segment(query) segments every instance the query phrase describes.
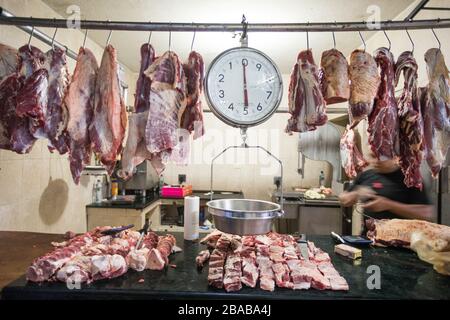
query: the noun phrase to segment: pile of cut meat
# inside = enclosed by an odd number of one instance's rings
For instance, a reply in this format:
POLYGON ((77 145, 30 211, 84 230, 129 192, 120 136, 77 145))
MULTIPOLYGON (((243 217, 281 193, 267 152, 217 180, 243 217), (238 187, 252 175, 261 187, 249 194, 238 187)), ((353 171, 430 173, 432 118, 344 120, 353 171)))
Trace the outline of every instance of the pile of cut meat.
POLYGON ((334 268, 328 254, 315 246, 313 242, 308 242, 309 260, 305 260, 301 255, 297 242, 292 236, 272 232, 266 235, 248 236, 242 237, 214 231, 200 241, 210 249, 200 252, 196 259, 198 267, 203 267, 209 258, 208 285, 218 288, 223 288, 228 292, 241 290, 243 285, 254 288, 257 286, 258 280, 260 289, 268 291, 274 291, 275 287, 286 288, 295 290, 312 288, 320 290, 330 289, 335 290, 350 290, 347 282, 334 268))
POLYGON ((114 278, 125 274, 130 268, 140 272, 146 269, 161 270, 168 265, 168 258, 175 246, 175 238, 171 235, 159 236, 153 232, 147 233, 142 240, 140 248, 135 249, 140 237, 140 232, 125 230, 115 235, 103 235, 104 231, 112 228, 108 226, 96 228, 86 233, 76 236, 72 233, 67 233, 67 240, 60 243, 52 243, 54 250, 34 260, 27 272, 27 280, 34 282, 53 281, 58 281, 74 283, 89 283, 96 280, 114 278))
POLYGON ((74 182, 78 184, 83 170, 91 161, 91 153, 95 154, 110 175, 115 168, 117 160, 122 159, 122 168, 118 173, 125 181, 134 174, 136 166, 148 159, 160 174, 166 161, 174 161, 180 164, 186 164, 189 153, 189 135, 194 131, 194 139, 201 137, 204 133, 202 109, 200 98, 203 88, 204 65, 201 55, 193 51, 184 65, 174 52, 167 52, 156 59, 154 50, 150 44, 144 44, 141 49, 141 67, 136 87, 135 102, 135 113, 127 114, 118 71, 117 53, 112 45, 107 45, 99 66, 93 53, 85 47, 80 47, 74 72, 70 78, 67 67, 65 50, 53 48, 46 53, 31 45, 25 45, 17 50, 0 43, 0 148, 22 154, 30 152, 37 139, 47 139, 49 150, 69 155, 70 168, 74 182))

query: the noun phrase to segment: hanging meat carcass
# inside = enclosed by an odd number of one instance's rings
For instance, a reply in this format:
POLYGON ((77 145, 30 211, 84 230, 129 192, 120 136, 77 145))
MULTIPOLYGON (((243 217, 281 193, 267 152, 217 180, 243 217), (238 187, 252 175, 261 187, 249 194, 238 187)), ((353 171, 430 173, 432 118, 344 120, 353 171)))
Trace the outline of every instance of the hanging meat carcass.
POLYGON ((382 160, 393 159, 398 153, 398 130, 399 132, 397 102, 394 93, 394 83, 395 77, 394 64, 394 58, 391 52, 386 48, 380 48, 375 51, 374 56, 377 64, 380 68, 380 72, 381 80, 375 100, 373 109, 369 117, 368 130, 368 139, 372 152, 376 158, 382 160))
POLYGON ((411 187, 422 188, 422 176, 420 171, 420 167, 422 159, 423 142, 423 128, 422 117, 420 107, 420 98, 417 83, 417 71, 418 67, 411 51, 406 51, 400 55, 395 66, 395 87, 397 86, 401 73, 403 73, 404 81, 404 85, 402 94, 398 101, 399 133, 400 144, 399 147, 399 154, 400 166, 404 175, 404 182, 407 187, 411 187))
POLYGON ((31 134, 29 128, 29 119, 19 117, 16 112, 16 100, 17 94, 23 85, 23 77, 20 77, 16 74, 12 74, 0 82, 0 148, 13 151, 20 154, 26 153, 30 152, 33 145, 36 140, 31 134))
POLYGON ((365 51, 359 50, 352 51, 350 58, 349 72, 350 86, 349 113, 351 126, 353 126, 366 117, 371 113, 374 99, 377 94, 378 87, 380 82, 380 77, 378 73, 377 65, 373 57, 365 51))
POLYGON ((1 44, 0 45, 0 81, 15 72, 18 64, 18 51, 15 49, 7 45, 1 44))
MULTIPOLYGON (((168 51, 162 56, 157 59, 144 73, 151 79, 150 110, 145 131, 145 135, 147 150, 156 158, 160 158, 160 163, 167 160, 178 143, 180 131, 180 125, 181 117, 186 107, 186 81, 182 65, 177 55, 173 52, 168 51)), ((163 170, 163 166, 159 166, 154 169, 159 173, 163 170)))
POLYGON ((181 128, 188 130, 190 133, 194 132, 193 139, 196 139, 204 135, 203 114, 201 100, 200 98, 203 90, 204 70, 204 64, 202 56, 193 50, 189 55, 187 63, 183 64, 183 68, 187 81, 187 101, 186 108, 181 119, 181 128))
POLYGON ((36 138, 47 138, 44 131, 45 119, 45 115, 47 112, 48 94, 48 72, 44 67, 46 58, 43 52, 37 48, 29 45, 23 45, 19 50, 19 64, 18 66, 19 74, 25 78, 25 82, 18 92, 16 100, 17 104, 16 111, 18 116, 29 119, 29 126, 31 134, 36 138))
POLYGON ((289 110, 291 117, 286 128, 286 132, 290 134, 293 132, 303 132, 315 130, 317 126, 324 125, 327 120, 325 100, 323 98, 319 82, 318 69, 314 62, 311 50, 306 50, 299 53, 297 60, 292 73, 289 88, 289 110))
POLYGON ((335 49, 331 49, 323 52, 321 60, 321 78, 320 76, 322 94, 327 104, 340 103, 348 100, 350 95, 350 90, 348 72, 348 68, 349 68, 347 60, 341 52, 335 49))
POLYGON ((354 131, 349 124, 346 129, 340 141, 340 146, 341 164, 345 171, 346 175, 350 178, 355 178, 357 174, 363 170, 368 164, 361 153, 356 146, 355 135, 354 131))
POLYGON ((67 130, 69 137, 69 152, 70 168, 74 182, 78 185, 82 170, 90 163, 91 155, 91 142, 89 134, 89 127, 93 118, 94 104, 94 97, 97 73, 98 71, 98 64, 94 55, 89 49, 80 47, 75 68, 71 81, 64 99, 64 103, 65 107, 68 111, 69 117, 67 126, 67 130))
POLYGON ((44 115, 44 126, 43 130, 49 142, 48 147, 50 151, 57 150, 60 154, 64 154, 68 152, 69 137, 67 131, 68 112, 66 107, 63 103, 69 80, 69 75, 67 67, 66 56, 65 51, 59 48, 50 49, 46 54, 46 62, 44 67, 48 72, 48 89, 47 96, 48 98, 46 111, 44 115))
POLYGON ((440 49, 432 48, 425 53, 425 58, 429 82, 427 86, 427 96, 425 100, 428 105, 426 108, 431 114, 435 137, 434 150, 428 150, 428 153, 434 152, 436 162, 431 166, 433 175, 436 176, 439 171, 441 166, 445 163, 450 143, 450 88, 449 71, 445 64, 444 57, 440 49))
POLYGON ((136 89, 134 105, 134 109, 136 113, 144 112, 149 111, 150 105, 150 96, 151 82, 149 77, 144 74, 145 70, 154 62, 155 58, 155 52, 153 48, 150 44, 147 43, 142 45, 140 50, 141 54, 141 62, 139 74, 138 79, 136 83, 136 89))
POLYGON ((127 128, 127 115, 125 105, 122 97, 118 74, 118 65, 116 55, 116 51, 112 45, 107 45, 104 51, 97 77, 95 89, 94 106, 94 113, 92 122, 90 128, 90 136, 93 150, 97 155, 109 174, 111 175, 114 169, 118 156, 121 152, 127 128))

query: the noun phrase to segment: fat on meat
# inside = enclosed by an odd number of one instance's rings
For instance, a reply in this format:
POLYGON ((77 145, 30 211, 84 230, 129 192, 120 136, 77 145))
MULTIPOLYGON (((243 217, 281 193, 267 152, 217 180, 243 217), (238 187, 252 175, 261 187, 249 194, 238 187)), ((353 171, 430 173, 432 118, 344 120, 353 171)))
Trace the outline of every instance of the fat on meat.
POLYGON ((12 74, 16 71, 18 63, 18 51, 15 49, 7 45, 3 44, 0 43, 0 81, 12 74))
POLYGON ((23 85, 24 79, 16 74, 15 73, 0 81, 0 149, 10 150, 20 154, 26 153, 30 152, 36 140, 30 131, 29 119, 20 117, 16 114, 16 100, 18 92, 23 85))
POLYGON ((356 177, 358 173, 362 171, 368 164, 368 163, 364 158, 362 154, 357 147, 356 143, 354 131, 349 124, 346 128, 340 140, 340 148, 341 164, 344 169, 347 176, 352 179, 356 177))
POLYGON ((399 161, 401 169, 404 175, 404 182, 407 187, 414 187, 422 189, 422 176, 420 171, 420 167, 422 159, 423 141, 423 127, 420 103, 420 99, 417 82, 417 72, 418 66, 411 51, 406 51, 401 54, 398 59, 395 66, 395 86, 397 86, 401 73, 403 73, 404 83, 403 90, 398 102, 399 132, 399 138, 401 143, 399 145, 399 161))
POLYGON ((89 49, 81 47, 78 53, 75 69, 65 96, 63 101, 65 108, 68 112, 67 132, 69 137, 69 157, 71 174, 75 183, 78 184, 84 167, 90 163, 91 157, 91 142, 89 134, 89 127, 93 119, 94 103, 94 96, 98 66, 97 60, 93 54, 89 49))
POLYGON ((115 167, 118 156, 121 152, 127 131, 128 119, 125 104, 122 97, 118 74, 118 66, 115 48, 111 45, 107 45, 104 51, 101 63, 98 71, 95 89, 93 119, 90 128, 90 137, 92 144, 92 148, 110 175, 115 167))
POLYGON ((324 125, 328 119, 326 113, 326 104, 321 91, 319 80, 318 68, 314 62, 313 55, 311 50, 300 51, 297 61, 291 74, 288 97, 289 111, 291 115, 286 128, 286 132, 290 134, 293 132, 303 132, 315 130, 317 126, 324 125))
POLYGON ((193 139, 196 139, 204 135, 205 130, 204 129, 202 104, 200 98, 203 91, 204 69, 204 64, 202 56, 193 50, 189 55, 187 62, 183 64, 183 68, 187 81, 186 90, 187 88, 187 98, 185 111, 183 112, 181 120, 181 127, 190 133, 194 132, 193 139))
POLYGON ((320 80, 322 93, 327 104, 340 103, 348 100, 350 95, 350 86, 348 72, 348 67, 349 68, 347 60, 341 52, 335 49, 330 49, 322 53, 321 62, 321 67, 320 80))
POLYGON ((28 78, 35 72, 40 69, 44 67, 46 59, 45 54, 39 49, 33 46, 29 45, 25 45, 20 47, 18 51, 18 59, 17 72, 26 78, 28 78))
POLYGON ((150 102, 151 82, 150 78, 144 73, 150 65, 154 62, 155 58, 155 51, 153 47, 148 43, 146 43, 141 46, 140 52, 141 54, 141 61, 139 75, 136 84, 136 88, 134 105, 134 109, 136 113, 144 112, 148 112, 150 108, 150 102))
POLYGON ((47 107, 44 114, 44 126, 43 130, 45 135, 48 140, 48 147, 50 151, 57 150, 60 154, 64 154, 68 152, 69 142, 69 137, 67 131, 68 112, 66 107, 63 102, 69 81, 69 73, 67 68, 66 55, 65 51, 59 48, 55 48, 50 50, 45 54, 46 58, 46 62, 44 66, 48 73, 48 90, 47 95, 48 99, 47 103, 47 107))
POLYGON ((363 119, 367 117, 371 113, 375 96, 377 95, 378 87, 380 83, 380 77, 378 71, 377 65, 373 57, 367 52, 360 50, 356 50, 352 52, 350 59, 349 70, 350 90, 349 107, 350 123, 354 126, 363 119))
POLYGON ((376 158, 382 160, 394 159, 399 154, 399 125, 397 101, 395 97, 394 89, 395 72, 394 68, 395 64, 393 54, 386 48, 383 47, 378 49, 373 53, 378 66, 380 67, 380 75, 381 79, 373 109, 369 117, 368 128, 368 141, 371 149, 376 158))

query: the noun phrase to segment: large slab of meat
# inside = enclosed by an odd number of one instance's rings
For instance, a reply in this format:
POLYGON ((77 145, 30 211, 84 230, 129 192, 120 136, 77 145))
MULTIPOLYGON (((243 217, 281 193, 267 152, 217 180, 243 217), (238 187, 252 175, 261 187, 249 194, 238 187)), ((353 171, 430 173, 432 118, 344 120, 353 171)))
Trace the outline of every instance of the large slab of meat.
POLYGON ((348 124, 340 141, 340 148, 341 164, 344 169, 346 174, 350 179, 355 178, 357 174, 363 170, 368 164, 359 150, 356 145, 355 136, 354 130, 348 124))
POLYGON ((23 77, 21 77, 16 74, 12 74, 0 82, 0 148, 13 151, 20 154, 26 153, 30 152, 36 140, 36 139, 31 133, 29 128, 30 126, 28 118, 19 117, 16 112, 16 101, 17 95, 24 82, 23 77))
POLYGON ((349 68, 347 60, 341 52, 335 49, 330 49, 322 53, 321 62, 321 88, 323 96, 327 104, 340 103, 348 100, 350 96, 350 85, 348 73, 349 72, 348 68, 349 68))
POLYGON ((150 105, 150 98, 151 82, 149 77, 144 74, 148 67, 154 62, 155 58, 155 50, 150 44, 146 43, 141 46, 140 52, 141 54, 141 62, 140 69, 138 77, 136 84, 136 88, 134 105, 134 109, 136 113, 145 112, 149 111, 150 105))
POLYGON ((19 64, 18 66, 19 74, 25 78, 24 84, 20 89, 16 98, 16 113, 21 117, 29 119, 29 126, 31 134, 36 138, 47 138, 44 130, 45 120, 45 116, 47 112, 48 94, 48 72, 45 68, 46 55, 41 50, 32 46, 26 45, 19 48, 19 64))
POLYGON ((428 244, 431 249, 438 252, 446 251, 450 251, 450 227, 421 220, 401 219, 384 219, 380 220, 374 219, 370 219, 365 222, 368 229, 367 235, 369 239, 373 240, 375 244, 383 246, 409 247, 414 233, 422 233, 428 240, 428 244))
POLYGON ((47 254, 34 260, 27 272, 27 280, 34 282, 51 281, 76 282, 81 283, 113 278, 123 275, 131 268, 137 271, 142 271, 149 268, 151 257, 150 252, 156 250, 160 256, 163 256, 165 261, 163 267, 167 265, 167 257, 171 252, 174 239, 171 235, 160 237, 152 231, 144 236, 141 248, 135 249, 140 236, 137 231, 125 230, 114 236, 101 234, 101 232, 112 228, 107 226, 98 227, 91 231, 74 237, 61 243, 51 243, 56 248, 47 254), (170 247, 163 243, 169 241, 170 247))
MULTIPOLYGON (((147 149, 151 154, 165 161, 169 158, 173 150, 177 146, 179 139, 179 131, 181 118, 186 106, 186 80, 181 62, 176 54, 168 51, 149 66, 145 73, 151 80, 150 108, 145 133, 147 149)), ((162 171, 164 167, 156 167, 158 174, 162 171)))
POLYGON ((403 73, 404 83, 402 94, 398 101, 399 133, 400 144, 399 147, 399 154, 400 166, 404 175, 404 182, 406 186, 422 189, 422 176, 420 171, 420 167, 422 159, 423 142, 423 127, 420 103, 419 89, 417 83, 417 71, 418 67, 411 51, 406 51, 400 55, 395 66, 395 86, 397 86, 401 73, 403 73))
POLYGON ((113 172, 118 156, 121 152, 128 124, 126 109, 122 97, 120 84, 118 76, 118 66, 116 54, 116 50, 109 44, 105 49, 100 66, 98 71, 95 90, 93 119, 90 128, 90 137, 92 144, 92 148, 109 174, 113 172))
MULTIPOLYGON (((250 236, 238 236, 215 232, 214 235, 208 235, 200 242, 207 243, 210 249, 214 248, 209 258, 208 284, 216 288, 223 288, 228 292, 240 290, 243 285, 255 288, 259 279, 259 288, 268 291, 274 291, 276 287, 292 289, 296 290, 314 288, 320 290, 328 289, 335 290, 349 290, 348 284, 345 279, 336 271, 331 262, 329 255, 315 246, 312 242, 308 242, 309 261, 304 260, 300 253, 298 245, 292 236, 279 234, 272 232, 266 235, 250 236)), ((205 256, 205 252, 203 251, 199 254, 199 258, 205 256)))
POLYGON ((203 91, 204 69, 204 64, 202 56, 193 50, 189 55, 187 62, 183 64, 183 69, 187 80, 186 84, 187 94, 187 98, 186 107, 181 118, 181 128, 189 131, 189 133, 194 132, 193 139, 196 139, 204 135, 203 114, 202 106, 200 97, 201 97, 203 91))
POLYGON ((0 43, 0 81, 2 80, 16 71, 18 63, 18 51, 10 46, 6 45, 0 43))
POLYGON ((44 114, 44 124, 43 131, 48 141, 48 146, 51 152, 55 149, 61 154, 64 154, 68 152, 69 144, 69 137, 67 132, 68 112, 66 107, 63 103, 69 81, 69 75, 67 67, 66 56, 65 51, 59 48, 53 48, 45 54, 46 60, 44 67, 48 73, 48 78, 47 107, 44 114))
POLYGON ((394 87, 395 73, 394 68, 395 64, 393 54, 386 48, 379 48, 374 53, 375 60, 381 71, 380 74, 381 79, 376 98, 375 97, 373 109, 369 117, 368 128, 368 141, 371 149, 376 158, 382 160, 393 159, 399 152, 398 147, 399 141, 398 137, 399 129, 398 113, 397 102, 395 96, 394 87))
POLYGON ((434 129, 435 140, 434 145, 435 164, 432 168, 432 174, 437 175, 438 169, 445 162, 450 144, 450 87, 449 72, 444 60, 444 56, 440 50, 436 48, 431 48, 425 54, 425 58, 429 82, 427 86, 427 96, 425 100, 427 110, 432 113, 432 122, 434 129))
POLYGON ((378 73, 377 65, 373 57, 367 52, 360 50, 356 50, 352 52, 350 59, 349 70, 350 90, 349 107, 350 123, 356 124, 360 121, 365 118, 371 113, 375 96, 377 95, 378 88, 380 81, 380 77, 378 73))
POLYGON ((315 64, 311 50, 306 50, 299 53, 297 61, 291 74, 288 97, 289 111, 291 115, 286 128, 286 133, 299 132, 303 132, 315 130, 317 126, 323 125, 327 122, 326 108, 326 104, 322 94, 319 81, 318 68, 315 64))
POLYGON ((90 163, 91 157, 91 140, 89 134, 89 127, 93 118, 95 85, 98 69, 98 65, 95 57, 89 49, 81 47, 79 50, 75 69, 64 99, 64 105, 68 112, 69 116, 67 127, 67 131, 70 138, 69 145, 69 154, 70 168, 74 182, 78 185, 83 168, 90 163))

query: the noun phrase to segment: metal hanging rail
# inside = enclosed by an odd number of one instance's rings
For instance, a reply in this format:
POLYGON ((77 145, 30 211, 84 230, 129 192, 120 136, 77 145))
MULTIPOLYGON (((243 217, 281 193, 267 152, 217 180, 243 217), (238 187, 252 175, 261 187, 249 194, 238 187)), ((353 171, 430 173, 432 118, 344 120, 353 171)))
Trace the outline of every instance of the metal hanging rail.
MULTIPOLYGON (((312 23, 249 23, 247 26, 247 32, 326 32, 367 31, 416 29, 445 28, 450 28, 450 19, 438 19, 436 20, 392 21, 381 21, 377 23, 380 28, 375 28, 374 24, 363 22, 342 22, 312 23)), ((147 31, 196 32, 236 32, 244 30, 242 23, 169 23, 117 21, 80 20, 80 29, 99 30, 147 31)), ((63 28, 69 28, 67 19, 55 19, 24 17, 17 17, 5 15, 5 10, 0 7, 0 25, 6 25, 63 28)))

